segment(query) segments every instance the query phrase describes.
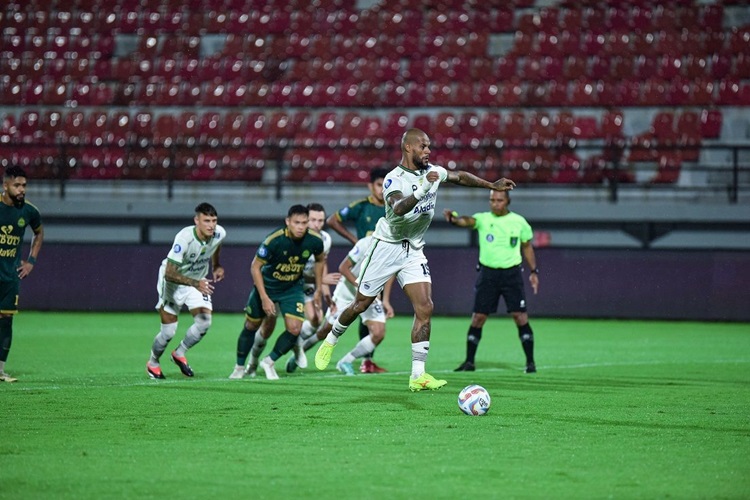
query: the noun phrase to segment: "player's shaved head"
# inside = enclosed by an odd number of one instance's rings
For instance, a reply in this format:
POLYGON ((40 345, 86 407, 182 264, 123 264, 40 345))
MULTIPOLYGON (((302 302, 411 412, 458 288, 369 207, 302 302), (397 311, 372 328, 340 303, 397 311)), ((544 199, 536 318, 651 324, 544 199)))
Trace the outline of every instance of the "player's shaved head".
POLYGON ((422 141, 427 138, 427 134, 423 131, 417 128, 413 128, 408 130, 403 134, 401 142, 401 148, 404 152, 407 144, 414 144, 422 141))

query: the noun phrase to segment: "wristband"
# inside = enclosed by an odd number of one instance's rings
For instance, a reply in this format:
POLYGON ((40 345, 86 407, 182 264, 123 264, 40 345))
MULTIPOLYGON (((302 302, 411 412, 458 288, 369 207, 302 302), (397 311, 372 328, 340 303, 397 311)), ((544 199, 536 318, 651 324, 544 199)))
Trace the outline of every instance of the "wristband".
POLYGON ((27 259, 27 262, 33 265, 37 264, 36 263, 36 258, 30 255, 27 259))
POLYGON ((433 183, 428 181, 424 181, 413 193, 413 197, 414 196, 416 200, 420 200, 429 192, 432 187, 433 183))

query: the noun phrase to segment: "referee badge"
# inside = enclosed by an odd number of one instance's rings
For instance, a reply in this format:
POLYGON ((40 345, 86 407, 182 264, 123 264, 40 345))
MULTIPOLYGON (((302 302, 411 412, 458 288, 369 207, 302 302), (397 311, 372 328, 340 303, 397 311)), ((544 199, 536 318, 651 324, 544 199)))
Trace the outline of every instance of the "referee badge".
POLYGON ((519 238, 517 237, 511 237, 510 240, 510 246, 512 247, 516 247, 518 244, 519 238))

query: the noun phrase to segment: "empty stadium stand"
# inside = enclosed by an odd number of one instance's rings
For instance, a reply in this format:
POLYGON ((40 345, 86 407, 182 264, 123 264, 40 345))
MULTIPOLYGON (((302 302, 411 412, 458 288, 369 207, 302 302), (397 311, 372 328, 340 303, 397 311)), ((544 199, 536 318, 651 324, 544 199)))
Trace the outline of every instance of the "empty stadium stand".
POLYGON ((679 185, 682 171, 733 168, 710 153, 712 148, 743 146, 750 138, 750 117, 738 118, 740 126, 726 127, 724 116, 740 116, 750 100, 750 8, 743 2, 652 1, 560 2, 539 7, 535 1, 408 0, 283 2, 276 0, 117 0, 9 0, 0 9, 0 164, 18 163, 32 170, 34 177, 53 179, 126 179, 263 182, 269 168, 287 182, 363 182, 363 170, 390 163, 398 158, 397 141, 404 130, 415 125, 430 133, 434 146, 433 162, 490 176, 507 175, 521 182, 544 184, 598 184, 608 182, 679 185))

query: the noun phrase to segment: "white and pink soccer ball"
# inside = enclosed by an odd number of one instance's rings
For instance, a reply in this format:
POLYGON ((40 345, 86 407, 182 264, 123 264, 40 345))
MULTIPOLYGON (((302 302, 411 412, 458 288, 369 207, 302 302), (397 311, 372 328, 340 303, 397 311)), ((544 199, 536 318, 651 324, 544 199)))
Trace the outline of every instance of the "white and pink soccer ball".
POLYGON ((466 387, 459 393, 458 400, 458 407, 466 414, 472 416, 480 416, 486 414, 490 407, 491 403, 490 395, 486 389, 479 385, 474 384, 466 387))

